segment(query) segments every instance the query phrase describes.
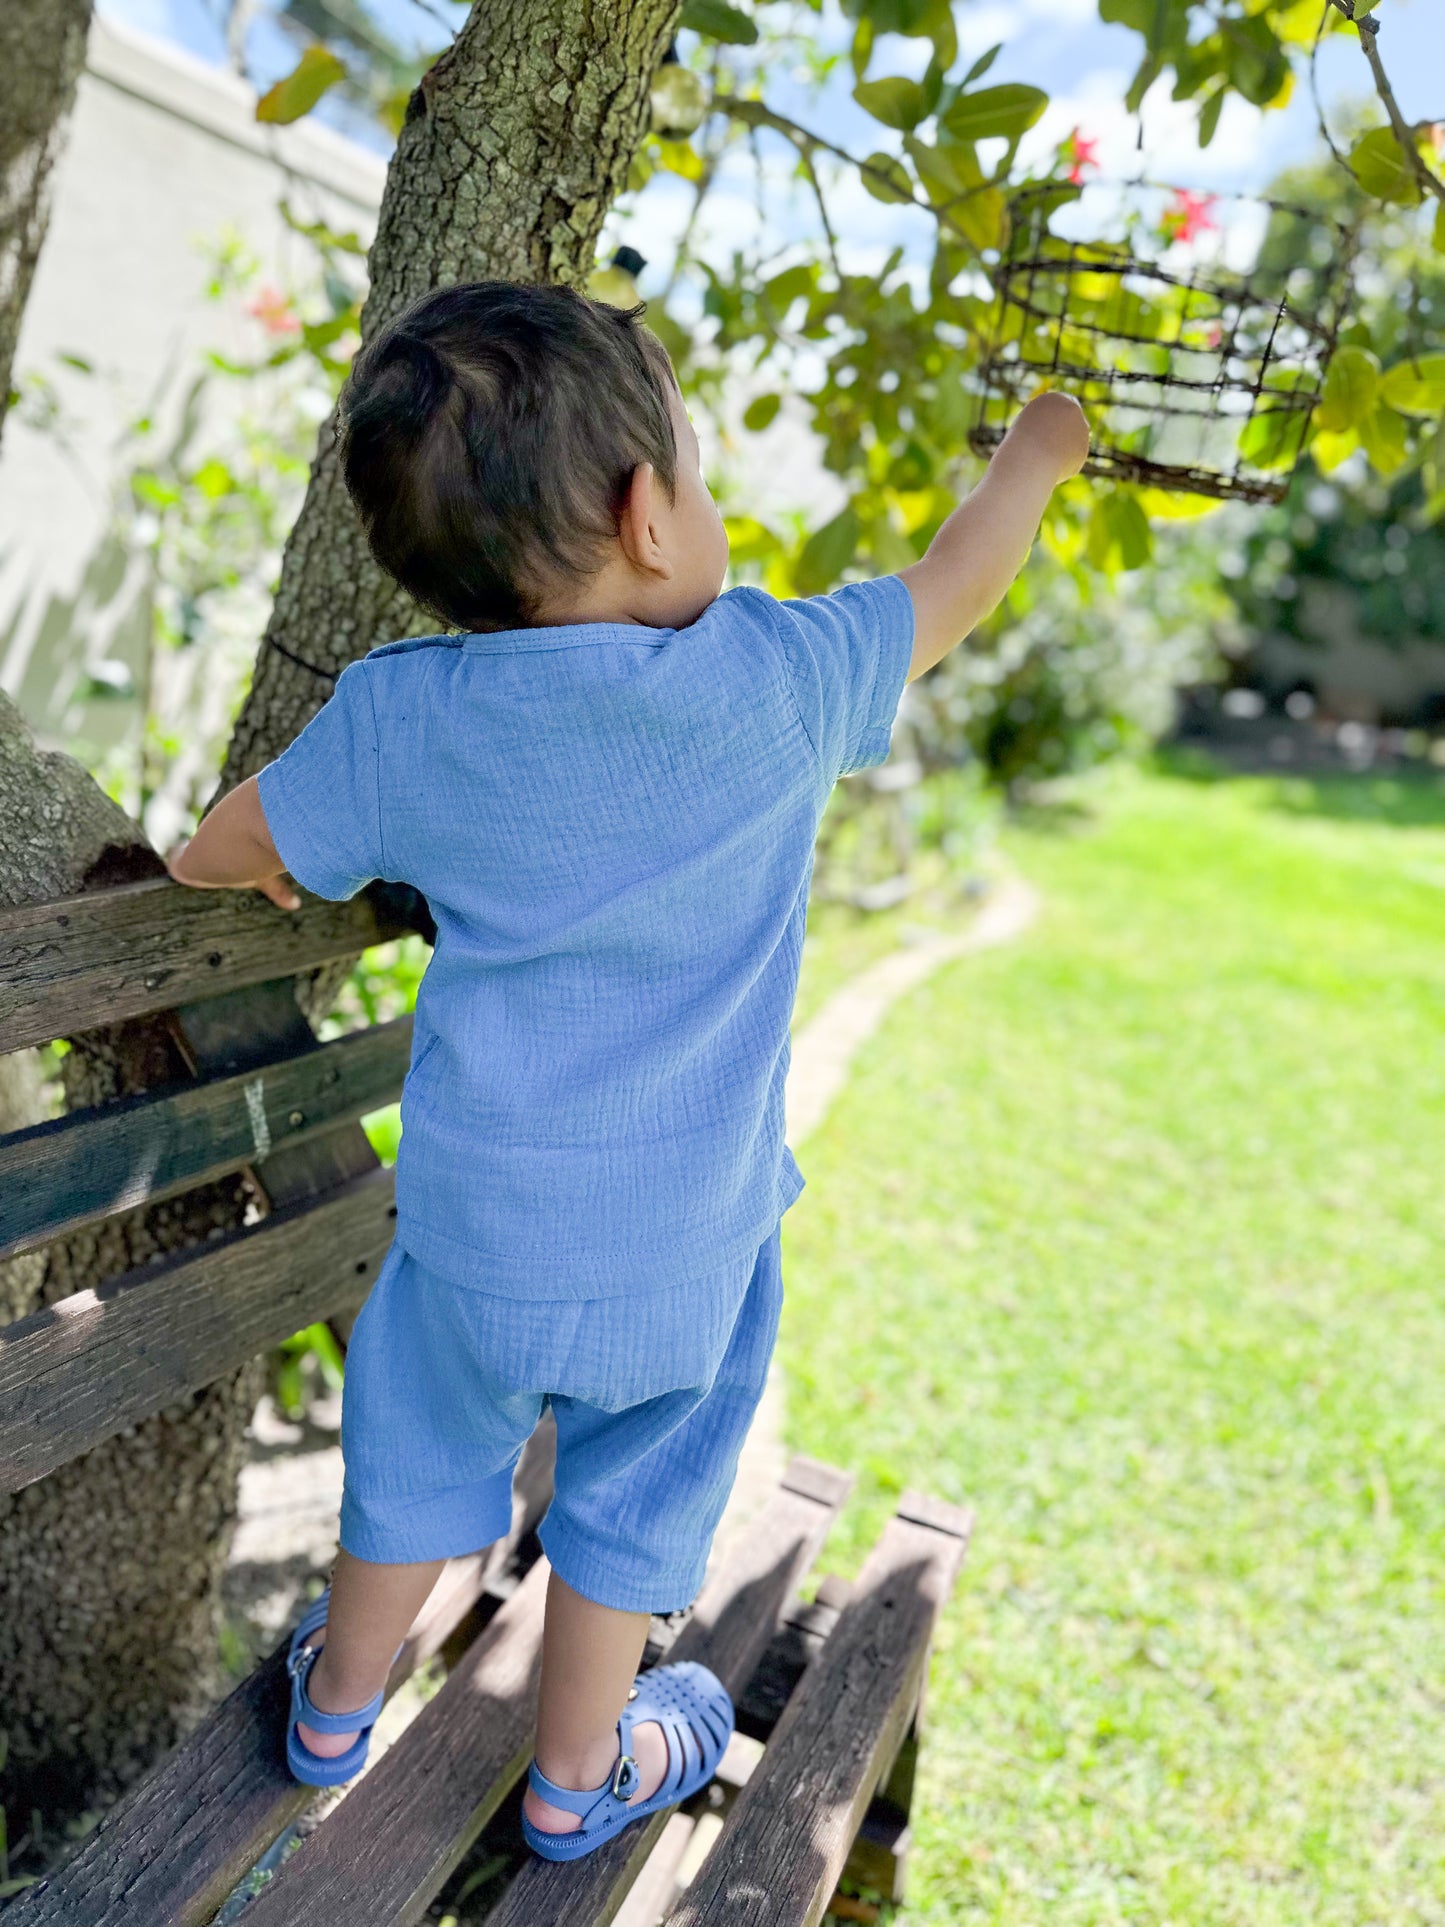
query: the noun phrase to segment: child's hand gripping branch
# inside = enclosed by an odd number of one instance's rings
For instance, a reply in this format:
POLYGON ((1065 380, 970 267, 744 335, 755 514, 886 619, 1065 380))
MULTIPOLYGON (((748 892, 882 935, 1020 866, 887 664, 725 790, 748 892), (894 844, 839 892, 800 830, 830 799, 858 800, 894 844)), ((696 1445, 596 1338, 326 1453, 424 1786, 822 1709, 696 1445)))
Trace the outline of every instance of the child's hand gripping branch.
POLYGON ((559 288, 472 284, 429 295, 362 350, 342 404, 342 467, 377 560, 450 631, 387 645, 345 670, 328 702, 284 756, 220 803, 170 867, 182 883, 255 887, 292 908, 283 870, 323 898, 344 899, 380 876, 414 885, 431 903, 439 936, 418 1000, 396 1183, 397 1238, 355 1327, 346 1364, 342 1541, 332 1585, 296 1628, 286 1757, 307 1784, 345 1781, 362 1765, 392 1656, 447 1557, 473 1552, 509 1530, 512 1467, 548 1405, 558 1426, 554 1499, 539 1532, 552 1568, 525 1836, 546 1858, 581 1858, 636 1818, 689 1797, 711 1778, 733 1723, 727 1692, 696 1664, 636 1673, 650 1618, 694 1599, 767 1373, 781 1307, 780 1220, 803 1186, 783 1136, 783 1084, 814 841, 836 778, 883 761, 904 681, 927 671, 995 607, 1024 561, 1052 489, 1084 462, 1088 432, 1073 402, 1048 394, 1024 409, 979 485, 904 575, 848 585, 831 595, 780 601, 752 587, 722 593, 728 542, 669 363, 636 318, 559 288))
POLYGON ((909 677, 912 681, 930 669, 996 608, 1025 562, 1051 494, 1060 483, 1079 472, 1089 452, 1089 428, 1078 402, 1059 391, 1036 396, 1020 413, 994 455, 981 482, 943 524, 923 558, 900 573, 913 601, 915 634, 909 677))

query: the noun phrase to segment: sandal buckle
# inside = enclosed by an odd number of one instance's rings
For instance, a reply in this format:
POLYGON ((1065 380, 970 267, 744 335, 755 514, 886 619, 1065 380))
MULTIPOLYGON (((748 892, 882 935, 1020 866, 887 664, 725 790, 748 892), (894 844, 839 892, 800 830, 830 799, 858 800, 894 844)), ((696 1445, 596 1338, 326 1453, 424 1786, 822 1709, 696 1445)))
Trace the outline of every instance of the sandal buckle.
POLYGON ((610 1790, 614 1797, 623 1800, 627 1800, 636 1789, 640 1781, 640 1773, 636 1760, 630 1755, 622 1754, 619 1758, 610 1783, 610 1790))

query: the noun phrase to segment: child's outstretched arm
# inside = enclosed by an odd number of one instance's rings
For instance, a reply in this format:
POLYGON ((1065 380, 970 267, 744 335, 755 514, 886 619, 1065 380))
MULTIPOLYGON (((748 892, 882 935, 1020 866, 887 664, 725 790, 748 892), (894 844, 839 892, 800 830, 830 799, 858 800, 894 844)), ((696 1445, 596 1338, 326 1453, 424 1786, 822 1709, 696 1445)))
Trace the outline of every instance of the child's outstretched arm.
POLYGON ((203 820, 192 839, 171 853, 166 866, 178 883, 200 888, 254 887, 284 910, 299 909, 300 899, 293 884, 284 875, 284 867, 269 830, 254 776, 229 793, 203 820))
POLYGON ((909 672, 910 682, 929 670, 996 607, 1025 562, 1052 490, 1082 467, 1089 450, 1089 430, 1083 411, 1070 396, 1050 391, 1027 403, 997 450, 981 482, 942 525, 922 560, 899 572, 913 599, 916 637, 909 672))

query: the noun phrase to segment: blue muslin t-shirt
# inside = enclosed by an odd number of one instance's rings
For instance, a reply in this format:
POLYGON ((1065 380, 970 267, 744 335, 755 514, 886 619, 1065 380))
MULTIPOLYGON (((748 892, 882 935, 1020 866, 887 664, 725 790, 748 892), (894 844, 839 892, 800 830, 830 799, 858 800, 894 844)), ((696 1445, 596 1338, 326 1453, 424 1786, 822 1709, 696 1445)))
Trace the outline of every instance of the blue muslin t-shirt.
POLYGON ((436 948, 419 993, 397 1171, 398 1240, 418 1261, 451 1280, 515 1298, 597 1298, 697 1279, 756 1252, 803 1186, 783 1139, 785 1072, 814 841, 827 796, 840 774, 882 761, 912 652, 913 610, 907 586, 892 576, 802 601, 779 601, 753 588, 732 589, 682 631, 607 623, 404 640, 345 669, 330 700, 258 783, 275 848, 297 881, 322 898, 345 899, 376 878, 408 882, 427 896, 437 927, 436 948))

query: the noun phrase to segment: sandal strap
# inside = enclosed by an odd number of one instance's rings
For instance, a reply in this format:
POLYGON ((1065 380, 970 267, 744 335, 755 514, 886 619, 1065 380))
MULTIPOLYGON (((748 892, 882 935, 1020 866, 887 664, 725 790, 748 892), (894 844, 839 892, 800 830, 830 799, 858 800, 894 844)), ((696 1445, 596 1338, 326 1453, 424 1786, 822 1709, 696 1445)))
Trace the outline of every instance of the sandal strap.
POLYGON ((318 1733, 343 1734, 370 1728, 379 1716, 384 1700, 384 1693, 380 1692, 359 1709, 341 1713, 328 1712, 315 1706, 307 1689, 310 1674, 321 1648, 298 1647, 288 1663, 293 1693, 293 1720, 300 1721, 318 1733))
POLYGON ((636 1761, 629 1749, 630 1729, 625 1736, 619 1721, 619 1757, 610 1775, 600 1786, 589 1789, 567 1788, 551 1780, 533 1760, 528 1773, 529 1785, 541 1798, 565 1811, 578 1815, 584 1822, 581 1832, 587 1830, 586 1823, 599 1806, 625 1805, 636 1790, 640 1776, 636 1761))

